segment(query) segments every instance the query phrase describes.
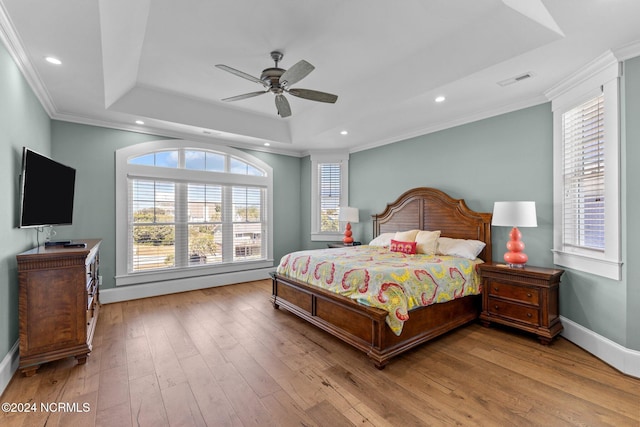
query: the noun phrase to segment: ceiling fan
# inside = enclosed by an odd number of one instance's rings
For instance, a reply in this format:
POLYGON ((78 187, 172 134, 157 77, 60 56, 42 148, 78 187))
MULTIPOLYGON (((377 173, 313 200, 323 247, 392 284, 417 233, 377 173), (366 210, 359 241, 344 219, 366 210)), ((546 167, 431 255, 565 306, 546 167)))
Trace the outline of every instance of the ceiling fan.
POLYGON ((260 84, 264 86, 266 90, 248 93, 227 98, 222 99, 222 101, 236 101, 261 95, 270 92, 275 93, 275 104, 279 115, 284 118, 291 116, 291 109, 288 101, 283 94, 287 93, 297 97, 320 102, 331 103, 335 103, 338 97, 332 94, 308 89, 291 88, 290 86, 301 80, 314 70, 314 66, 304 60, 299 61, 287 70, 278 67, 278 63, 283 59, 283 53, 277 51, 273 51, 271 57, 275 63, 274 67, 267 68, 262 71, 260 78, 258 78, 223 64, 217 64, 216 67, 246 79, 260 84))

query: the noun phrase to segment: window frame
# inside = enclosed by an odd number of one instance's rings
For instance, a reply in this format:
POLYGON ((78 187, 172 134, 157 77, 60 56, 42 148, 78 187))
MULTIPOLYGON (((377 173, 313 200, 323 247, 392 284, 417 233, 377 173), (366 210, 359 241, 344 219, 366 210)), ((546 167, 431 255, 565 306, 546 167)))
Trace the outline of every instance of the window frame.
POLYGON ((348 190, 349 184, 348 171, 349 153, 341 152, 336 153, 312 153, 310 157, 312 166, 311 177, 311 241, 332 241, 341 240, 344 236, 344 225, 340 224, 339 232, 321 232, 321 226, 320 180, 319 171, 319 165, 326 163, 340 163, 340 168, 341 180, 340 201, 339 206, 348 206, 348 190))
POLYGON ((554 246, 552 250, 555 264, 588 273, 620 281, 622 276, 621 245, 620 184, 621 177, 620 162, 620 80, 622 73, 622 64, 609 52, 598 59, 547 93, 547 97, 552 101, 553 120, 554 188, 554 246), (604 118, 605 220, 604 251, 577 248, 565 243, 563 233, 564 165, 563 114, 600 95, 604 94, 604 118))
MULTIPOLYGON (((186 140, 157 140, 122 148, 116 151, 115 165, 116 203, 116 274, 115 278, 116 286, 131 285, 172 280, 195 278, 210 275, 273 267, 273 169, 261 160, 245 152, 224 146, 213 146, 209 144, 186 140), (194 176, 198 182, 235 186, 254 186, 266 189, 266 197, 263 201, 266 229, 262 231, 266 237, 264 258, 257 260, 227 262, 170 269, 129 272, 128 226, 129 198, 129 177, 147 178, 157 180, 167 179, 191 182, 194 176), (240 159, 252 166, 264 171, 266 176, 245 175, 226 172, 216 172, 129 164, 128 159, 157 151, 172 150, 170 149, 212 151, 240 159)), ((226 231, 232 235, 234 231, 226 231)))

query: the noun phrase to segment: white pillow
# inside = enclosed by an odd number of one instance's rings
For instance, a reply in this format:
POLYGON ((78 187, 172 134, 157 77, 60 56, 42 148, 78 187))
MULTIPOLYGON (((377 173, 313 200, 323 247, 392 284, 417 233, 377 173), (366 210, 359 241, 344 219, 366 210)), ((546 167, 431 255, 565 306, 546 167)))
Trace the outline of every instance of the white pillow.
POLYGON ((395 235, 394 240, 398 241, 407 242, 411 242, 415 241, 416 236, 420 230, 416 229, 412 230, 411 230, 400 232, 396 232, 395 235))
POLYGON ((371 246, 390 246, 392 238, 393 239, 394 239, 395 233, 382 233, 371 241, 369 244, 371 246))
POLYGON ((420 230, 417 234, 415 238, 416 244, 417 242, 416 249, 417 253, 430 255, 434 255, 436 252, 438 239, 442 231, 426 231, 420 230))
POLYGON ((437 244, 437 255, 445 255, 458 256, 474 260, 483 249, 487 245, 483 242, 475 240, 455 239, 443 237, 439 237, 437 244))

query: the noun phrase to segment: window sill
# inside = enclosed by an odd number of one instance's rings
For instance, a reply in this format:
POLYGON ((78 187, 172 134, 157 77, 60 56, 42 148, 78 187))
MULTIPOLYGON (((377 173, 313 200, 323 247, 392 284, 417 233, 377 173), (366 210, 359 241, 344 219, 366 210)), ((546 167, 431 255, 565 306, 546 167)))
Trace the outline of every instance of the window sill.
POLYGON ((604 277, 615 280, 621 280, 621 276, 622 262, 581 254, 552 249, 554 256, 554 264, 565 267, 584 272, 604 277))
POLYGON ((158 270, 146 272, 131 273, 117 276, 115 278, 116 286, 136 285, 140 284, 172 280, 176 280, 234 272, 273 267, 273 260, 258 260, 248 262, 223 264, 212 266, 193 267, 180 269, 164 270, 158 270))

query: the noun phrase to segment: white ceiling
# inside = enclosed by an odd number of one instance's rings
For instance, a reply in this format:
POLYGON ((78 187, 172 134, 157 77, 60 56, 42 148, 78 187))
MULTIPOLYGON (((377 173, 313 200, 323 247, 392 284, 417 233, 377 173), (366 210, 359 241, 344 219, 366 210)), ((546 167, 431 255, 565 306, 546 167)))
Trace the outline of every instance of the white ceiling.
POLYGON ((97 0, 0 0, 0 35, 52 118, 190 139, 203 140, 298 155, 315 150, 345 149, 353 152, 547 101, 543 93, 608 50, 623 49, 640 41, 640 0, 404 0, 396 3, 385 0, 227 0, 97 0), (258 77, 264 68, 274 66, 269 53, 277 49, 285 54, 280 66, 286 69, 304 58, 317 69, 293 86, 338 94, 337 104, 328 104, 287 96, 294 115, 283 119, 277 115, 272 93, 227 104, 220 99, 263 89, 260 85, 213 67, 221 63, 258 77), (497 83, 528 73, 533 77, 505 86, 497 83), (63 64, 56 67, 43 60, 47 55, 59 58, 63 64), (438 95, 446 96, 446 102, 434 103, 438 95))

